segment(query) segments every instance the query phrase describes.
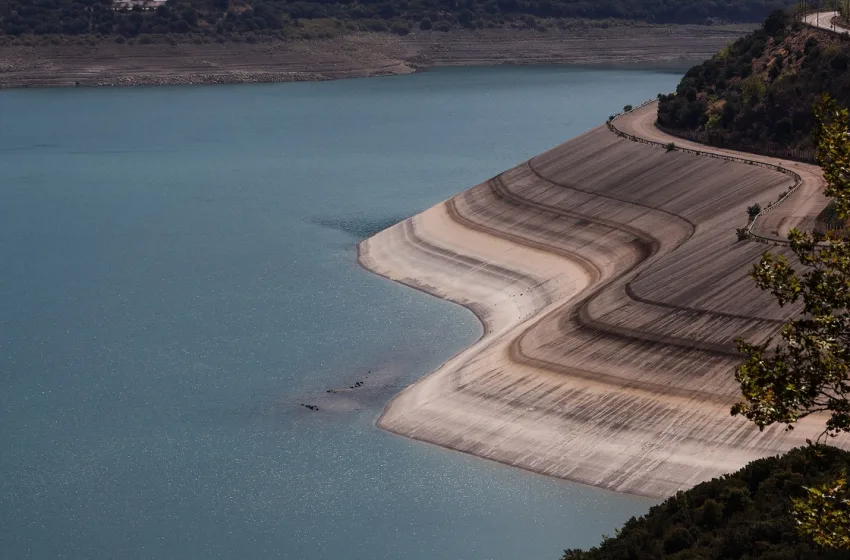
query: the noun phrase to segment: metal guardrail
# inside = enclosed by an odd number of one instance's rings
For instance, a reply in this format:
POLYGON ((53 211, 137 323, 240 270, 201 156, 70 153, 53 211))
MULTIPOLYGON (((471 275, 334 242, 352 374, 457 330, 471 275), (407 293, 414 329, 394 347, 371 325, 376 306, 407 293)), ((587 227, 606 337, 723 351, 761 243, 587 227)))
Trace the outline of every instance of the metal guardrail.
MULTIPOLYGON (((764 167, 788 175, 794 179, 794 185, 781 197, 761 210, 745 228, 747 237, 754 241, 764 243, 771 243, 781 245, 790 245, 787 240, 757 234, 752 231, 759 217, 775 208, 793 194, 802 185, 802 177, 795 172, 781 166, 736 156, 732 156, 677 146, 671 142, 673 150, 704 157, 709 157, 743 164, 764 167)), ((638 137, 619 130, 614 123, 617 118, 642 108, 656 101, 655 99, 651 99, 627 111, 615 114, 606 124, 613 133, 628 140, 654 146, 667 148, 668 144, 638 137)))

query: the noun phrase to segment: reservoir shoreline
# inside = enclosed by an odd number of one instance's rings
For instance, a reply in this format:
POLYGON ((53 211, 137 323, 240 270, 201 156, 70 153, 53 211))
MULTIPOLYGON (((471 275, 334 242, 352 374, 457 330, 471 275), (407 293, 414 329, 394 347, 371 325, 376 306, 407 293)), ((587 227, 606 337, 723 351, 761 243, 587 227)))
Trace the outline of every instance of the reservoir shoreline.
POLYGON ((753 25, 698 26, 694 25, 636 25, 608 27, 586 27, 563 30, 493 30, 438 32, 416 32, 403 37, 376 33, 354 33, 328 39, 242 43, 117 44, 112 42, 29 46, 0 46, 0 88, 184 85, 318 81, 349 78, 401 75, 425 69, 452 66, 541 65, 641 65, 701 60, 709 57, 726 44, 750 31, 753 25))
MULTIPOLYGON (((661 498, 764 457, 804 444, 821 430, 817 418, 806 419, 793 433, 774 428, 762 432, 727 412, 738 396, 732 372, 739 357, 728 349, 736 335, 758 342, 773 334, 789 312, 768 304, 746 275, 763 248, 759 243, 735 242, 733 233, 748 203, 786 190, 793 179, 774 170, 674 151, 621 138, 606 127, 596 128, 361 242, 358 261, 370 271, 471 308, 488 329, 482 339, 400 393, 387 406, 376 424, 387 431, 535 472, 634 495, 661 498)), ((781 214, 798 211, 797 222, 808 223, 819 210, 814 177, 781 214)), ((655 114, 655 102, 617 119, 638 136, 655 114)))
POLYGON ((439 69, 386 80, 356 80, 243 87, 82 88, 1 91, 6 134, 0 140, 5 218, 2 223, 4 334, 2 410, 6 490, 0 499, 10 553, 17 558, 113 558, 117 549, 140 558, 350 558, 356 560, 460 558, 556 558, 567 547, 589 547, 633 516, 643 515, 656 501, 540 476, 396 436, 373 426, 388 400, 482 336, 481 322, 463 308, 375 276, 355 263, 358 241, 591 127, 625 104, 672 89, 677 76, 666 71, 529 66, 439 69))

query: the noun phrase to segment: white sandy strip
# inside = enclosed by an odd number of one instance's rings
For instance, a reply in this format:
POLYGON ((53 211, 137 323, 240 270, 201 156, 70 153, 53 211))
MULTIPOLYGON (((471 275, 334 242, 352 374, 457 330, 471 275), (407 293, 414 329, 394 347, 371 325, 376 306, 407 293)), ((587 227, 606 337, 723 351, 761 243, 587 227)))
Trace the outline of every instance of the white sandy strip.
POLYGON ((466 306, 473 310, 485 326, 485 335, 475 349, 539 314, 548 307, 559 304, 589 284, 588 273, 574 262, 548 252, 526 248, 511 242, 461 226, 449 217, 445 203, 441 203, 420 214, 393 226, 362 243, 360 247, 360 262, 369 269, 383 276, 466 306))

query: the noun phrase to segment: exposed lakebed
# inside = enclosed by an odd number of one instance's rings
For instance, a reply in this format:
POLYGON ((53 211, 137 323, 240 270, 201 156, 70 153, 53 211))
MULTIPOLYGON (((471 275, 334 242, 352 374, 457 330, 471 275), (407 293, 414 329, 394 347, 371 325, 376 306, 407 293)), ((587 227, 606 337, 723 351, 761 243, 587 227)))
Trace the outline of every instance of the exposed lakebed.
POLYGON ((600 123, 613 111, 674 88, 679 75, 651 70, 544 68, 442 69, 403 77, 320 83, 109 90, 0 91, 0 447, 0 546, 6 556, 18 558, 228 558, 471 559, 556 558, 564 547, 590 546, 632 515, 644 513, 652 501, 542 477, 384 433, 372 423, 392 395, 479 337, 481 327, 469 311, 369 274, 355 264, 357 241, 600 123))

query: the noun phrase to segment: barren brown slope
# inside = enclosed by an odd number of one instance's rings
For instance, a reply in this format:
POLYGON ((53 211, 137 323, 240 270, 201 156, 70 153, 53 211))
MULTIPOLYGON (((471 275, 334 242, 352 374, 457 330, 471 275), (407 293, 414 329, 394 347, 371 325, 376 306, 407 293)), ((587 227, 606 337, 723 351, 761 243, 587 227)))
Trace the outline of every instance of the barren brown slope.
POLYGON ((590 27, 562 30, 494 30, 442 32, 416 32, 404 37, 378 33, 354 33, 328 39, 260 42, 256 44, 239 43, 121 44, 104 42, 88 45, 81 38, 78 44, 30 46, 0 46, 0 87, 189 84, 300 81, 403 74, 422 68, 463 65, 616 63, 655 62, 681 59, 700 60, 710 56, 728 42, 744 35, 753 28, 749 25, 721 26, 625 25, 607 29, 590 27))
MULTIPOLYGON (((390 403, 378 423, 389 431, 543 473, 626 492, 661 497, 738 467, 751 460, 796 446, 819 431, 818 422, 806 422, 791 434, 775 429, 762 433, 727 412, 737 393, 731 370, 738 361, 731 340, 742 333, 757 341, 774 332, 788 313, 756 290, 746 274, 765 246, 735 240, 734 228, 743 226, 746 205, 774 198, 793 184, 791 177, 765 168, 675 152, 622 139, 603 127, 589 132, 362 242, 360 262, 375 272, 473 308, 488 328, 483 339, 403 392, 390 403)), ((640 111, 622 118, 627 121, 644 118, 640 111)))
MULTIPOLYGON (((775 166, 780 166, 795 173, 800 176, 802 183, 788 199, 758 218, 753 230, 762 237, 779 241, 785 240, 790 229, 794 227, 810 231, 814 228, 817 213, 827 205, 828 200, 823 194, 825 185, 820 168, 814 165, 755 154, 744 154, 727 149, 704 145, 668 134, 655 126, 657 103, 651 103, 617 120, 617 128, 624 132, 644 139, 662 144, 672 142, 679 147, 692 149, 707 153, 736 157, 743 157, 749 160, 775 166)), ((760 199, 760 203, 763 208, 774 199, 760 199)))

